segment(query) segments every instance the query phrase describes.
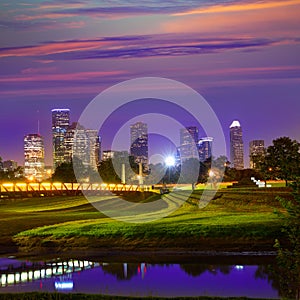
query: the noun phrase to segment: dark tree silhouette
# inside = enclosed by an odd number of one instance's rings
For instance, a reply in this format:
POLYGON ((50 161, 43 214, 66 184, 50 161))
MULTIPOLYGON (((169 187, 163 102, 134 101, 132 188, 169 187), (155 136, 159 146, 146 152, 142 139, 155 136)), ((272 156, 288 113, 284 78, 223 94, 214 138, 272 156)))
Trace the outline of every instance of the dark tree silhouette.
POLYGON ((296 140, 292 140, 288 137, 282 137, 273 141, 273 145, 269 146, 267 149, 265 157, 265 162, 268 166, 267 167, 277 178, 285 180, 287 187, 288 183, 288 180, 295 180, 300 174, 300 152, 299 154, 300 144, 296 140))

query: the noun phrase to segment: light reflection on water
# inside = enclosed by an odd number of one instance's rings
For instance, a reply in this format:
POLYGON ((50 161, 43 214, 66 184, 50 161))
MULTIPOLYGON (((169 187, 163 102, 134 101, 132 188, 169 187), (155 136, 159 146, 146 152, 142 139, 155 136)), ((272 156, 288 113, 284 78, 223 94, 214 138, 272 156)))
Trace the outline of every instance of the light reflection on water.
POLYGON ((35 291, 91 293, 131 296, 162 296, 166 297, 181 296, 223 296, 230 297, 239 296, 269 298, 278 298, 278 291, 272 286, 272 282, 264 271, 268 267, 263 265, 238 264, 215 264, 210 260, 209 264, 199 263, 175 263, 169 264, 131 263, 113 263, 71 259, 64 261, 58 260, 34 262, 28 261, 22 261, 14 259, 0 258, 0 292, 26 292, 35 291))

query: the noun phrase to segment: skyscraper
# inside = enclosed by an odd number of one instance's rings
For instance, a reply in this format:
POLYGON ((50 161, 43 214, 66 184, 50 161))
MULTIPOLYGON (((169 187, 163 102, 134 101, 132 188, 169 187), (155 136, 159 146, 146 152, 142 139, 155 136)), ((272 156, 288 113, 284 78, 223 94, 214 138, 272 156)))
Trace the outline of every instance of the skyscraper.
POLYGON ((59 165, 65 161, 65 137, 68 126, 69 128, 70 118, 70 110, 68 109, 52 109, 52 126, 53 148, 53 164, 55 169, 58 165, 59 165))
POLYGON ((211 137, 203 137, 202 139, 201 137, 198 143, 199 158, 201 162, 203 162, 207 160, 212 157, 212 146, 213 138, 211 137))
POLYGON ((250 165, 250 168, 255 169, 256 165, 255 167, 254 157, 258 155, 264 155, 265 148, 264 145, 264 140, 252 140, 251 142, 250 140, 249 147, 250 165))
POLYGON ((184 128, 180 129, 180 150, 181 160, 185 160, 191 158, 199 158, 197 147, 198 141, 198 128, 194 126, 184 128))
POLYGON ((29 134, 24 137, 24 155, 25 159, 24 168, 24 174, 27 179, 31 180, 42 181, 44 174, 44 146, 43 137, 38 134, 29 134))
POLYGON ((137 123, 131 125, 130 128, 131 140, 130 153, 134 158, 136 163, 142 163, 145 169, 149 168, 148 167, 148 133, 147 124, 141 122, 137 122, 137 123))
POLYGON ((67 162, 71 162, 75 156, 80 160, 85 167, 90 167, 96 171, 99 161, 100 157, 100 138, 98 134, 97 130, 86 129, 75 121, 67 128, 65 135, 64 142, 64 153, 65 155, 64 160, 67 162))
POLYGON ((240 124, 238 120, 234 120, 230 126, 230 157, 231 163, 235 169, 244 169, 244 147, 242 135, 242 129, 240 124))

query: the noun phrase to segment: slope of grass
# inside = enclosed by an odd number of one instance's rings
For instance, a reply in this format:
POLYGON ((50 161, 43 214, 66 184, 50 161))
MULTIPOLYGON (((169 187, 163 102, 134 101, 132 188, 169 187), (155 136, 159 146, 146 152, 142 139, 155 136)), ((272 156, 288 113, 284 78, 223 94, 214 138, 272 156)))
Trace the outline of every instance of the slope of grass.
MULTIPOLYGON (((21 246, 58 246, 68 248, 83 246, 92 247, 108 247, 125 248, 130 245, 131 249, 150 247, 169 248, 184 247, 198 249, 199 244, 204 244, 207 239, 223 240, 229 243, 253 243, 265 241, 272 244, 273 239, 280 235, 281 219, 274 213, 274 209, 280 209, 280 205, 276 199, 277 195, 288 197, 290 191, 285 189, 251 190, 245 189, 241 190, 221 190, 211 202, 204 209, 199 209, 198 205, 202 191, 195 191, 186 202, 181 205, 188 192, 182 191, 165 195, 163 199, 168 207, 172 206, 180 207, 169 216, 150 223, 141 223, 137 224, 113 220, 99 212, 82 197, 44 198, 24 200, 8 203, 0 203, 1 213, 0 228, 7 233, 6 238, 16 235, 13 239, 21 246)), ((104 197, 96 201, 105 201, 108 199, 104 197)), ((207 247, 214 247, 211 240, 211 246, 207 243, 207 247)), ((133 216, 127 216, 129 220, 133 216)))

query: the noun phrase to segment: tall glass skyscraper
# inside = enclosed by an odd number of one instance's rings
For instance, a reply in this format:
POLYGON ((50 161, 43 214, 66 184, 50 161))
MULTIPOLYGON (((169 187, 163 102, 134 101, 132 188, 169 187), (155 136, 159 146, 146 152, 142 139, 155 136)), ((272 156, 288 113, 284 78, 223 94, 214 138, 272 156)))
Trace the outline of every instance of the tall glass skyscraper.
POLYGON ((204 138, 200 138, 198 144, 199 158, 201 162, 203 162, 211 158, 212 156, 212 148, 213 138, 211 137, 202 137, 204 138))
POLYGON ((262 155, 264 155, 265 151, 264 142, 264 140, 252 140, 251 142, 250 140, 249 147, 250 164, 250 168, 251 168, 255 169, 256 167, 254 160, 255 156, 262 155))
POLYGON ((101 138, 98 135, 98 130, 86 129, 83 126, 76 122, 73 122, 67 129, 64 142, 65 146, 65 161, 69 163, 74 160, 73 159, 75 155, 82 163, 86 167, 90 167, 96 171, 99 163, 100 157, 101 138))
POLYGON ((44 176, 44 144, 43 137, 38 134, 29 134, 24 137, 24 155, 25 159, 24 168, 24 174, 27 179, 32 180, 38 181, 42 181, 44 176))
POLYGON ((180 152, 181 160, 184 160, 192 158, 199 158, 197 145, 198 143, 198 128, 194 126, 184 128, 180 129, 180 152))
POLYGON ((232 166, 237 169, 244 169, 244 147, 242 135, 242 129, 239 121, 235 120, 230 126, 230 158, 232 166))
POLYGON ((148 132, 147 123, 138 122, 136 123, 131 125, 130 127, 131 143, 130 150, 130 154, 135 158, 135 162, 138 163, 142 163, 145 169, 149 168, 148 167, 148 132))
POLYGON ((52 126, 53 148, 53 164, 54 168, 55 168, 65 161, 65 136, 70 123, 70 110, 68 109, 52 109, 52 126))

